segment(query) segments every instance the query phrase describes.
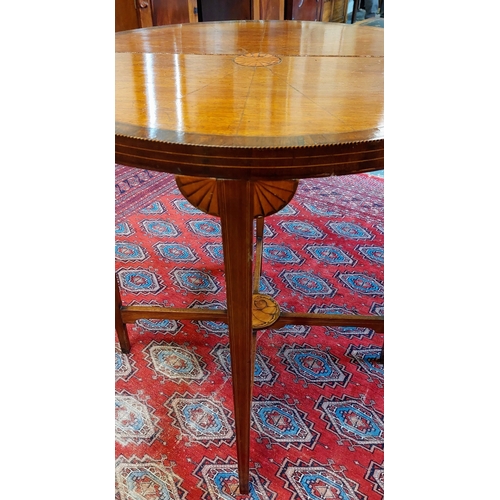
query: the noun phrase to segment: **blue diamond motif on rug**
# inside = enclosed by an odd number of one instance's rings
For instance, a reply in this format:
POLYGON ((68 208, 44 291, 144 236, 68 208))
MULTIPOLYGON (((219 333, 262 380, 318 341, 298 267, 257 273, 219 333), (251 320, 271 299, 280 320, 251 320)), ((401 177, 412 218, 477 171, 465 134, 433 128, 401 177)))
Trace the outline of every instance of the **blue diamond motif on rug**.
POLYGON ((354 291, 365 295, 374 296, 384 296, 384 287, 380 282, 373 278, 360 273, 337 273, 336 276, 349 288, 354 291))
POLYGON ((121 286, 121 287, 130 292, 139 292, 157 293, 165 287, 160 284, 156 275, 152 272, 141 269, 130 269, 124 270, 122 269, 116 272, 121 286))
POLYGON ((370 312, 371 314, 383 316, 384 314, 384 306, 383 304, 379 304, 374 302, 371 306, 370 308, 370 312))
MULTIPOLYGON (((205 484, 203 488, 206 492, 201 498, 201 500, 234 500, 239 493, 238 468, 235 459, 228 458, 225 462, 221 459, 216 458, 212 461, 206 457, 201 462, 195 472, 197 476, 202 478, 205 484)), ((272 500, 276 499, 276 493, 272 492, 268 487, 269 481, 263 477, 251 471, 249 479, 249 494, 247 498, 250 500, 272 500)))
POLYGON ((367 500, 366 495, 362 494, 358 491, 359 485, 358 483, 345 477, 342 473, 338 473, 330 468, 322 466, 304 466, 303 462, 299 461, 298 466, 286 460, 281 469, 281 473, 287 484, 287 489, 295 494, 290 498, 298 498, 306 500, 322 500, 326 499, 345 500, 367 500))
POLYGON ((209 407, 207 401, 197 401, 185 405, 182 409, 182 415, 187 427, 191 428, 198 435, 219 435, 222 427, 223 427, 221 415, 219 413, 217 408, 209 407))
POLYGON ((170 261, 177 262, 189 262, 196 263, 199 259, 189 247, 185 245, 177 244, 158 243, 154 246, 160 255, 166 259, 170 261))
POLYGON ((223 248, 221 244, 213 244, 207 243, 202 246, 202 247, 207 254, 213 259, 217 261, 222 262, 223 260, 223 248))
POLYGON ((165 212, 165 208, 161 202, 157 201, 155 201, 148 206, 140 210, 140 213, 147 214, 161 214, 165 212))
POLYGON ((153 236, 160 237, 169 237, 178 236, 180 233, 178 229, 171 223, 159 220, 142 220, 141 223, 145 231, 149 234, 153 236))
POLYGON ((202 271, 186 269, 175 269, 169 273, 175 282, 182 288, 193 293, 204 293, 209 292, 214 293, 219 292, 221 288, 209 274, 202 271))
POLYGON ((154 492, 158 499, 165 500, 169 500, 171 497, 167 485, 148 470, 141 469, 143 470, 136 470, 129 473, 126 480, 128 490, 133 496, 133 497, 141 500, 150 497, 151 493, 154 492), (143 496, 145 491, 148 492, 147 496, 143 496))
POLYGON ((347 265, 352 265, 356 262, 348 255, 343 251, 336 247, 331 245, 306 245, 305 248, 311 255, 314 258, 329 264, 340 265, 338 264, 347 265))
POLYGON ((159 462, 155 462, 146 455, 140 460, 134 456, 132 461, 128 461, 122 456, 117 460, 116 469, 116 477, 117 491, 120 499, 141 500, 182 500, 186 498, 187 492, 180 485, 182 480, 174 474, 170 469, 165 467, 159 462))
POLYGON ((384 248, 376 246, 368 247, 370 246, 359 246, 355 248, 363 255, 370 260, 377 263, 384 264, 384 248))
POLYGON ((346 500, 349 498, 344 490, 343 485, 334 481, 329 478, 325 478, 318 474, 304 474, 301 478, 299 484, 307 494, 309 499, 320 500, 328 498, 346 500))
POLYGON ((130 358, 126 355, 122 353, 118 342, 115 346, 115 380, 120 379, 124 381, 128 381, 137 371, 135 361, 131 356, 130 358))
POLYGON ((369 233, 362 227, 353 223, 341 222, 331 222, 327 224, 329 228, 339 235, 352 239, 359 240, 367 239, 370 240, 375 237, 369 233))
POLYGON ((115 396, 115 439, 124 444, 144 442, 151 443, 161 431, 157 426, 159 418, 154 415, 154 409, 139 401, 125 391, 115 396))
POLYGON ((373 484, 373 488, 375 492, 380 493, 378 494, 383 495, 384 491, 384 463, 380 464, 374 461, 371 461, 368 468, 365 478, 371 483, 373 484))
POLYGON ((124 242, 115 242, 115 255, 117 260, 124 261, 141 261, 145 260, 148 256, 142 247, 136 244, 124 242))
POLYGON ((353 445, 361 446, 372 452, 375 447, 382 449, 383 443, 383 433, 384 427, 382 415, 378 415, 374 409, 366 406, 361 398, 355 399, 344 395, 340 398, 333 397, 329 398, 325 396, 320 397, 315 407, 322 413, 321 418, 328 423, 328 429, 338 434, 340 438, 348 441, 353 445))
POLYGON ((259 293, 273 297, 275 297, 279 292, 279 291, 276 286, 272 281, 271 279, 267 277, 262 276, 260 277, 259 288, 259 293))
POLYGON ((294 290, 310 297, 327 296, 331 297, 335 294, 336 290, 332 288, 321 278, 310 273, 302 272, 291 272, 284 270, 278 276, 283 279, 286 285, 294 290))
POLYGON ((132 234, 132 231, 129 226, 126 222, 121 222, 116 224, 115 229, 115 234, 118 235, 123 236, 127 236, 132 234))
POLYGON ((366 346, 356 346, 351 344, 346 351, 346 356, 352 357, 352 363, 357 364, 358 366, 358 371, 364 371, 368 376, 368 381, 378 380, 382 383, 384 379, 384 366, 379 361, 382 350, 380 347, 366 346))
POLYGON ((188 201, 185 199, 181 199, 183 200, 177 200, 173 201, 174 206, 180 211, 189 214, 202 214, 203 212, 195 207, 188 201))
POLYGON ((337 359, 328 352, 308 347, 307 344, 291 346, 284 344, 278 354, 286 360, 287 370, 298 375, 302 379, 308 382, 324 386, 325 383, 331 384, 338 383, 345 387, 351 377, 350 372, 343 372, 337 365, 337 359))
POLYGON ((187 223, 192 232, 198 235, 202 236, 211 237, 209 236, 220 237, 221 235, 221 227, 219 223, 211 220, 194 220, 187 223))
POLYGON ((224 407, 220 401, 211 400, 207 398, 187 393, 183 394, 175 393, 164 405, 168 410, 168 414, 173 420, 174 426, 180 429, 190 439, 206 447, 213 445, 220 446, 223 442, 231 446, 235 440, 233 429, 234 427, 234 422, 230 417, 230 412, 224 407))
POLYGON ((323 239, 326 234, 321 231, 312 224, 310 223, 299 221, 288 221, 284 222, 279 222, 279 224, 287 233, 309 239, 323 239))
POLYGON ((202 358, 186 347, 182 347, 172 343, 160 342, 160 343, 153 341, 142 350, 150 361, 148 367, 172 381, 178 384, 195 382, 198 384, 202 383, 208 375, 205 369, 205 364, 202 358))
POLYGON ((300 449, 305 445, 311 448, 316 441, 318 434, 312 430, 313 426, 312 422, 307 422, 305 413, 301 412, 296 408, 291 406, 285 402, 275 399, 264 400, 264 397, 255 397, 252 406, 252 416, 254 423, 262 437, 266 437, 272 443, 276 443, 288 450, 292 446, 300 449))
POLYGON ((268 244, 263 246, 263 257, 270 260, 285 264, 302 264, 304 261, 304 259, 299 258, 293 250, 283 245, 278 245, 268 244))

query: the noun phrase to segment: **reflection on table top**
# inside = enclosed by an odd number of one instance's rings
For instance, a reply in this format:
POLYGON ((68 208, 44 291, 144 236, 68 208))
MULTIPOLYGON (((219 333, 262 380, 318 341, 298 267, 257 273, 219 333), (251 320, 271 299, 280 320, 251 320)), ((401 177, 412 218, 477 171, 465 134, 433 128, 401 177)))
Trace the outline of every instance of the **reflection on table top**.
MULTIPOLYGON (((384 80, 383 57, 383 30, 333 23, 282 21, 238 21, 164 26, 116 33, 116 123, 117 147, 135 144, 132 156, 157 155, 138 151, 134 139, 155 143, 153 150, 173 150, 160 143, 184 146, 176 152, 208 157, 217 156, 210 148, 216 148, 223 158, 246 157, 248 153, 229 154, 221 148, 249 148, 257 153, 257 160, 237 160, 228 164, 247 166, 265 165, 265 159, 282 158, 282 166, 294 166, 291 154, 276 150, 306 146, 318 150, 295 153, 298 166, 306 164, 299 158, 319 155, 313 175, 318 175, 319 165, 341 163, 330 154, 370 152, 364 162, 376 161, 378 165, 364 165, 365 171, 380 167, 380 150, 383 158, 383 102, 384 80), (276 154, 263 153, 262 149, 274 149, 276 154)), ((176 172, 167 163, 159 169, 176 172)), ((359 155, 350 159, 351 163, 360 161, 359 155)), ((215 161, 208 159, 207 163, 215 168, 215 161)))

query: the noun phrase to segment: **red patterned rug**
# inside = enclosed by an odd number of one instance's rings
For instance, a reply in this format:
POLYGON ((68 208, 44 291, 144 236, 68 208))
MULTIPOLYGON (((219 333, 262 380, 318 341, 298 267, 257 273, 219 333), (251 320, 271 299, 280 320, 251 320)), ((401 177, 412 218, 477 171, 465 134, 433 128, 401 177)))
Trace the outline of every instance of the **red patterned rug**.
MULTIPOLYGON (((288 326, 287 328, 259 331, 252 415, 251 490, 251 499, 327 499, 358 500, 383 498, 384 479, 383 366, 377 363, 384 337, 366 328, 288 326)), ((122 355, 116 345, 116 500, 185 499, 217 500, 238 498, 236 456, 227 327, 219 322, 141 321, 128 327, 132 346, 130 355, 122 355)), ((367 175, 301 180, 296 196, 284 210, 266 219, 261 291, 275 298, 283 310, 383 315, 383 179, 367 175)), ((124 304, 150 304, 188 307, 207 306, 225 308, 225 290, 219 220, 194 209, 180 194, 171 175, 116 166, 116 269, 124 304)))

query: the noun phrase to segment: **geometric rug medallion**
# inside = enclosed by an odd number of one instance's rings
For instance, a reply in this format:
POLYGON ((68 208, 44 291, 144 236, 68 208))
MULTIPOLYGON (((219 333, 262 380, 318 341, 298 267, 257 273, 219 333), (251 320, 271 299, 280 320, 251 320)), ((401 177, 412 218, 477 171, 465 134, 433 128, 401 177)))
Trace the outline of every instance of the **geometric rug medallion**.
MULTIPOLYGON (((215 321, 141 319, 128 327, 132 351, 125 356, 115 344, 115 422, 116 500, 234 500, 241 497, 257 500, 382 500, 384 493, 384 366, 378 361, 385 336, 366 327, 291 325, 257 331, 251 420, 250 467, 250 496, 239 496, 230 353, 227 324, 215 321)), ((357 175, 301 180, 294 198, 282 211, 265 218, 260 292, 276 299, 282 311, 339 314, 383 315, 384 307, 384 180, 362 173, 357 175)), ((226 294, 220 220, 193 207, 180 193, 172 175, 116 165, 116 270, 123 304, 226 309, 226 294)))

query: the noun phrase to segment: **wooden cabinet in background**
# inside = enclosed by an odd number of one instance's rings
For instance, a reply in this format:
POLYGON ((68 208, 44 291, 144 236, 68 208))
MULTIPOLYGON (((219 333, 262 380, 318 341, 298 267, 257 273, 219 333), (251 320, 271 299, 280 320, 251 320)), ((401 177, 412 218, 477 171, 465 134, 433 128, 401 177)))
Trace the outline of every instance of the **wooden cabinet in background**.
POLYGON ((299 20, 333 22, 346 22, 348 0, 115 0, 115 31, 121 31, 145 27, 202 21, 241 20, 299 20))
POLYGON ((285 19, 292 20, 296 20, 319 21, 322 17, 323 0, 285 0, 285 19))
POLYGON ((245 20, 284 20, 285 8, 285 0, 242 0, 238 1, 232 0, 198 0, 199 14, 199 21, 245 20))
POLYGON ((115 0, 115 32, 116 32, 153 26, 150 0, 115 0))
POLYGON ((255 19, 266 20, 285 20, 285 0, 255 0, 254 5, 255 19))
POLYGON ((177 24, 194 22, 198 22, 198 9, 197 0, 150 0, 152 3, 153 26, 157 26, 169 24, 177 24))
POLYGON ((197 0, 115 0, 115 32, 146 27, 173 24, 194 22, 198 22, 198 9, 197 0))
POLYGON ((285 19, 292 20, 315 21, 346 23, 347 15, 348 0, 285 0, 285 19))
POLYGON ((204 22, 234 20, 249 20, 253 19, 252 14, 252 0, 242 0, 238 1, 232 0, 199 0, 198 3, 199 6, 200 20, 204 22))
POLYGON ((322 20, 331 22, 346 23, 347 19, 348 0, 325 0, 323 8, 323 16, 322 20))

